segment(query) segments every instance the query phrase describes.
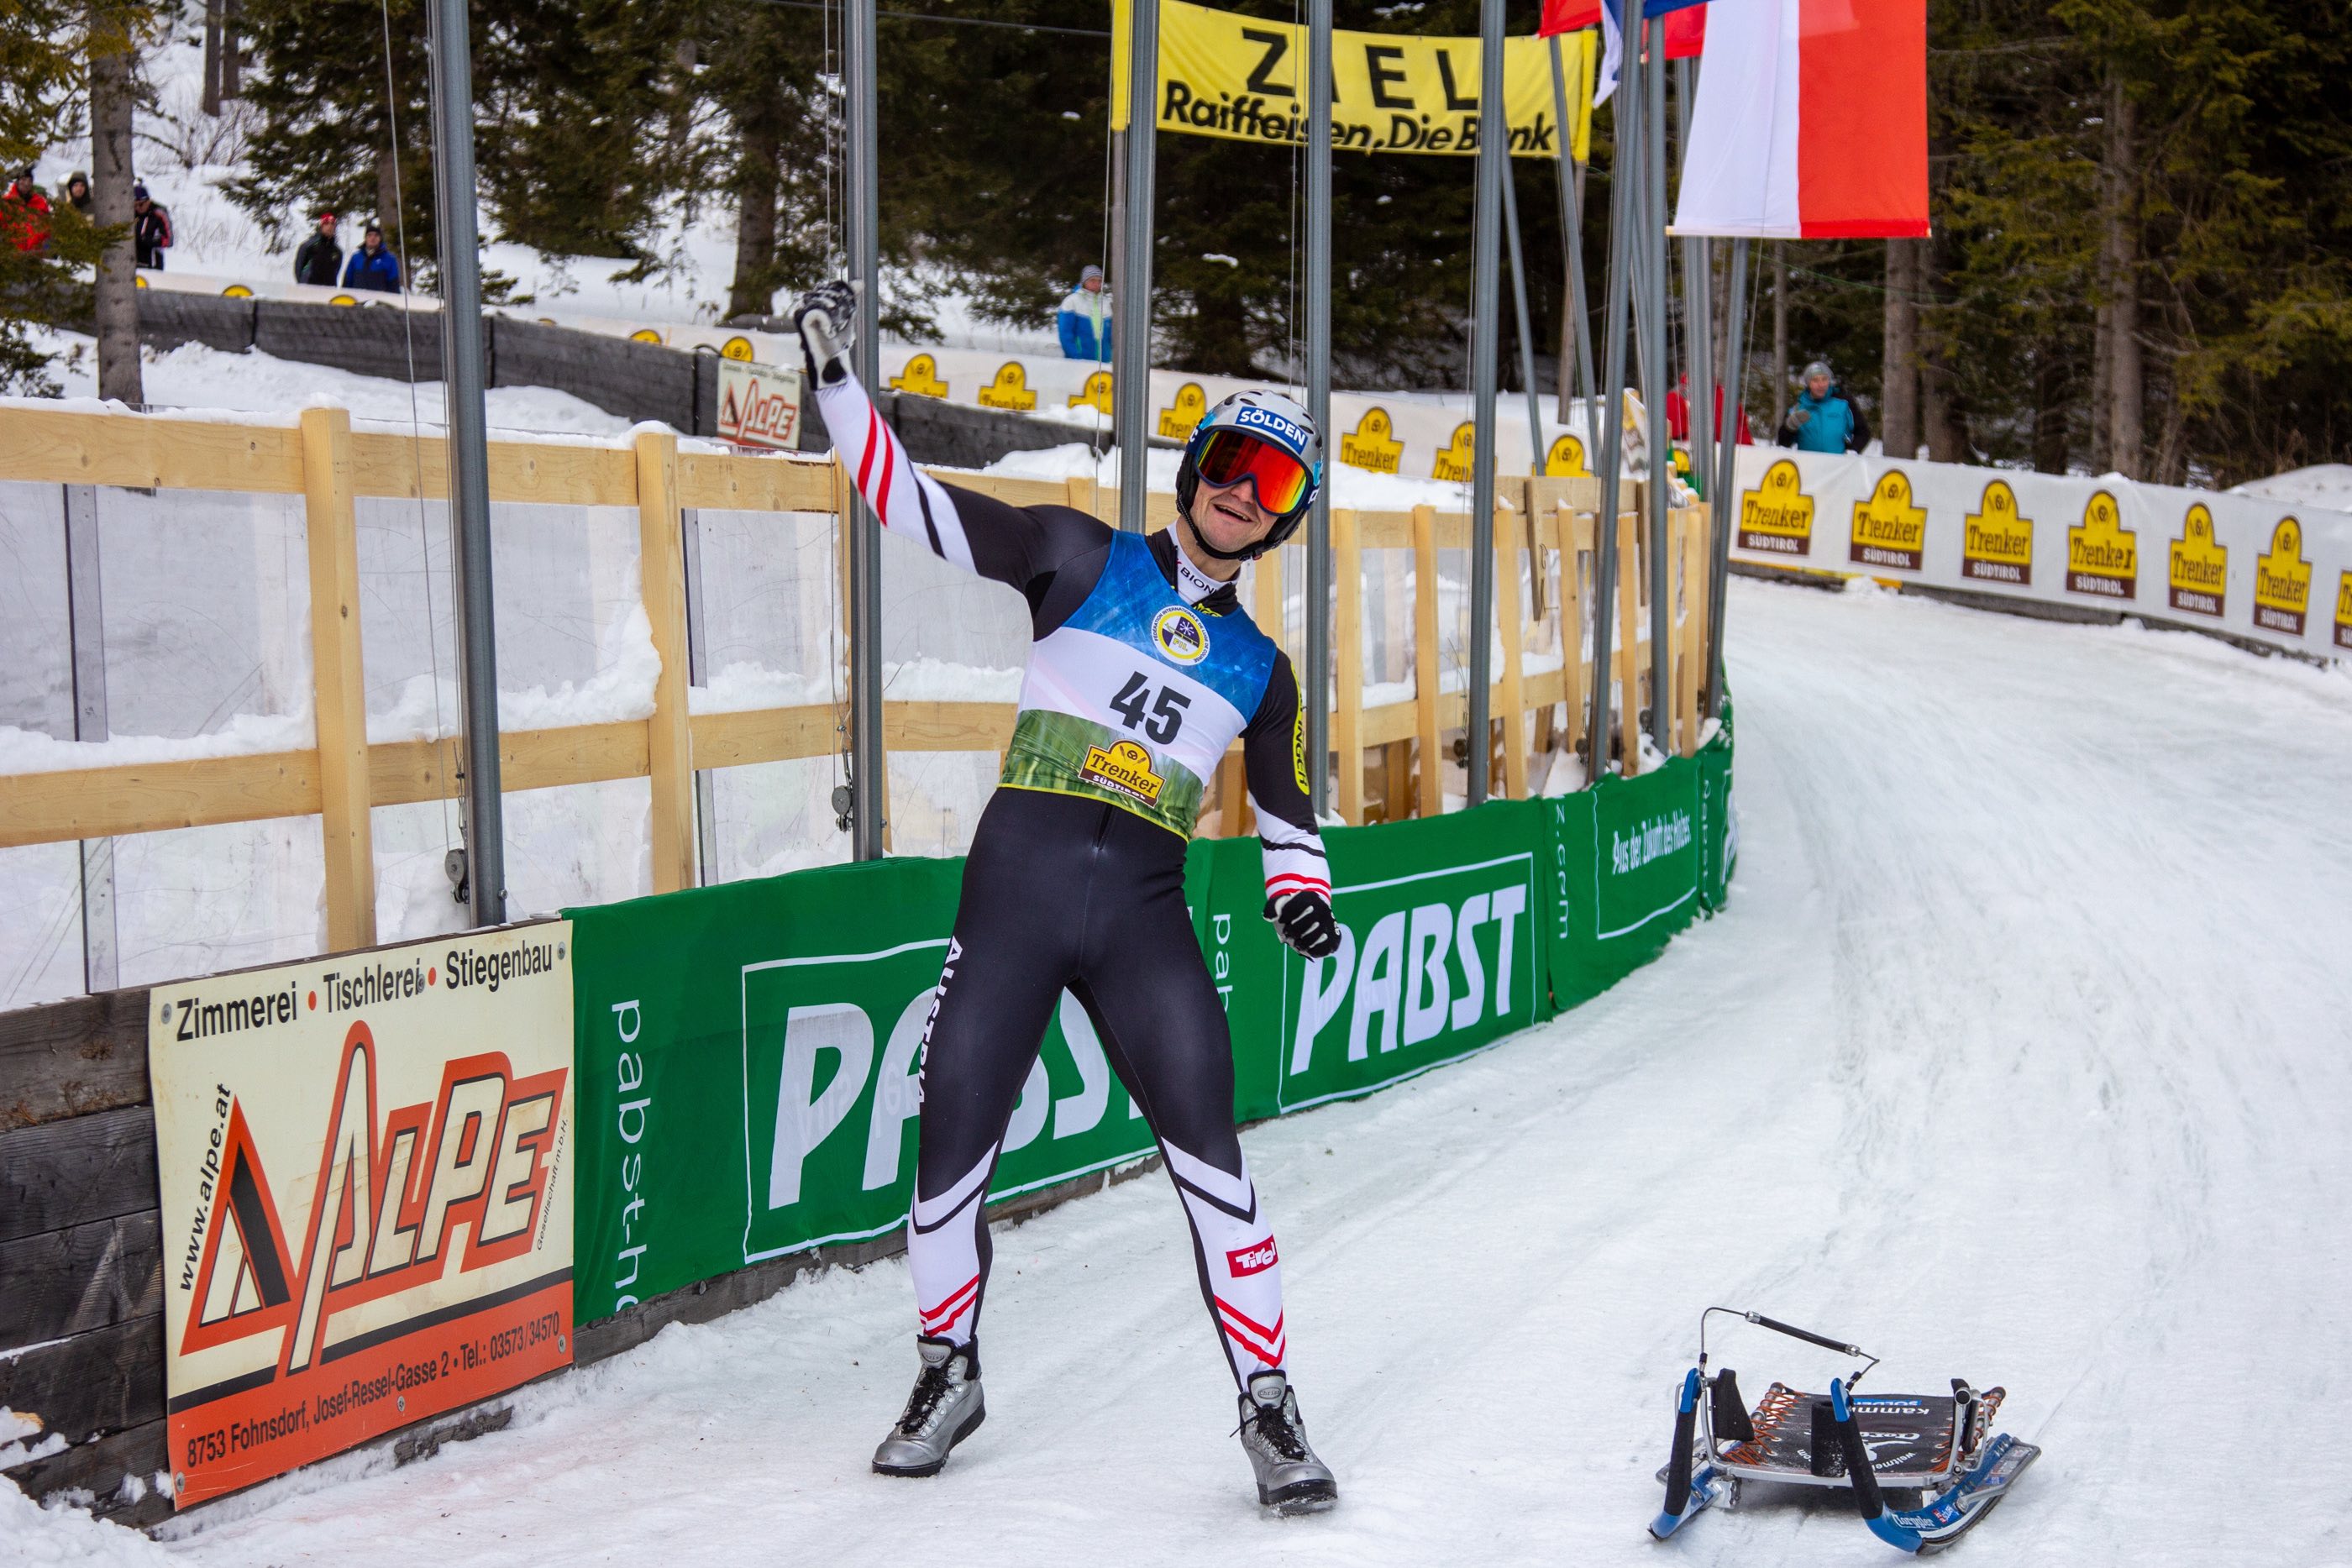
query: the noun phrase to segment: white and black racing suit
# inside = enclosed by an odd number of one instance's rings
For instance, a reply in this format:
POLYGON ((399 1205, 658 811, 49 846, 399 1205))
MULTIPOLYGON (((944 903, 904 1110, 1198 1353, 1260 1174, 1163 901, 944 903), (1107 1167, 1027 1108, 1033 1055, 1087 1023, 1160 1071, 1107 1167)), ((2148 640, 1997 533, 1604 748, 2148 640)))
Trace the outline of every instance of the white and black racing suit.
POLYGON ((1018 507, 936 480, 916 467, 853 376, 817 392, 840 461, 887 529, 1025 595, 1034 639, 1000 786, 982 814, 966 865, 955 927, 925 1039, 917 1180, 908 1239, 922 1335, 971 1344, 984 1298, 991 1252, 982 1206, 1004 1130, 1063 989, 1087 1009, 1111 1064, 1150 1123, 1187 1213, 1202 1290, 1237 1382, 1285 1364, 1286 1342, 1276 1246, 1234 1133, 1233 1062, 1227 1022, 1195 937, 1183 891, 1184 852, 1206 783, 1235 738, 1241 739, 1270 897, 1329 888, 1326 860, 1308 800, 1300 697, 1288 660, 1242 611, 1234 590, 1195 570, 1166 532, 1140 538, 1066 506, 1018 507))

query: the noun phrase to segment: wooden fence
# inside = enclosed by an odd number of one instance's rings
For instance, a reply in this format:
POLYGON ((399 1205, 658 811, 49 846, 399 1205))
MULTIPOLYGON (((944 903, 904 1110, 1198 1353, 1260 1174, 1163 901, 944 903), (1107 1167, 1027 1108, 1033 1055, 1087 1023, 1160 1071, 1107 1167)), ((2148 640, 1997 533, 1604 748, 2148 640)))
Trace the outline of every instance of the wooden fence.
MULTIPOLYGON (((444 441, 353 431, 343 410, 307 409, 292 427, 20 407, 0 410, 0 481, 298 495, 305 506, 316 738, 308 749, 0 776, 0 849, 315 813, 322 822, 328 950, 361 948, 376 941, 372 807, 457 798, 448 742, 367 740, 355 511, 359 497, 429 498, 447 494, 444 441)), ((493 502, 633 507, 640 519, 642 599, 661 666, 648 719, 501 733, 502 788, 511 791, 644 777, 650 780, 653 892, 696 883, 695 771, 828 755, 839 747, 837 712, 827 705, 689 714, 684 510, 842 514, 847 487, 830 461, 682 451, 675 435, 641 431, 629 445, 491 442, 488 485, 493 502)), ((1437 551, 1468 548, 1472 518, 1423 507, 1409 512, 1334 510, 1336 809, 1350 823, 1442 810, 1445 737, 1465 726, 1468 695, 1441 679, 1437 551), (1404 553, 1412 563, 1411 695, 1368 706, 1363 638, 1367 573, 1383 573, 1385 612, 1402 615, 1404 553)), ((1580 747, 1595 664, 1587 647, 1597 482, 1590 479, 1503 480, 1496 528, 1500 639, 1487 757, 1494 794, 1524 796, 1532 757, 1580 747)), ((1685 755, 1698 744, 1707 516, 1697 508, 1673 513, 1673 738, 1685 755)), ((1612 749, 1638 768, 1637 715, 1650 703, 1645 551, 1632 511, 1618 519, 1620 549, 1612 749)), ((893 750, 1001 751, 1012 734, 1013 704, 892 700, 883 705, 886 745, 893 750)), ((1038 482, 957 473, 941 476, 1021 506, 1058 502, 1114 519, 1118 494, 1084 478, 1038 482)), ((1220 771, 1210 825, 1227 834, 1248 830, 1237 750, 1220 771)), ((1279 638, 1283 553, 1255 567, 1254 608, 1279 638)), ((1150 527, 1173 521, 1173 496, 1152 495, 1150 527)))

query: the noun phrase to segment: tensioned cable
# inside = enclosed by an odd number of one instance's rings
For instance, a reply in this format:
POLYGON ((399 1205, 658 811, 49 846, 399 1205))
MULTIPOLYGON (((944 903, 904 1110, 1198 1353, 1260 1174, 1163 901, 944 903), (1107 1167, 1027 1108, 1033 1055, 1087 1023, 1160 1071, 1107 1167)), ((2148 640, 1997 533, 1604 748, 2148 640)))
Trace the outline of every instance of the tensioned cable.
MULTIPOLYGON (((420 569, 427 611, 425 632, 434 706, 434 737, 446 751, 444 779, 455 779, 457 762, 456 736, 445 736, 430 560, 429 527, 425 510, 421 419, 417 407, 413 311, 404 288, 402 308, 412 430, 412 458, 420 545, 420 569)), ((412 269, 403 281, 414 284, 413 263, 404 236, 404 192, 398 145, 395 84, 388 0, 379 0, 384 51, 388 147, 393 165, 394 190, 394 230, 403 260, 398 264, 412 269)), ((449 796, 445 788, 439 799, 443 821, 445 852, 453 846, 449 796)))

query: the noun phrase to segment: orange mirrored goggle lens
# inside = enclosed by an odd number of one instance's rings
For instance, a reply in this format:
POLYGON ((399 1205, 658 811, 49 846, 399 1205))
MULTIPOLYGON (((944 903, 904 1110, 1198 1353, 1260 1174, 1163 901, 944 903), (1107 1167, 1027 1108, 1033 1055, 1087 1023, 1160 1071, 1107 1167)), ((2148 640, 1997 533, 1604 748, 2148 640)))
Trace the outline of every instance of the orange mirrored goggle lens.
POLYGON ((1200 450, 1196 464, 1202 479, 1222 488, 1251 480, 1260 506, 1279 516, 1296 510, 1307 498, 1313 478, 1306 466, 1291 455, 1255 436, 1232 429, 1211 433, 1200 450))

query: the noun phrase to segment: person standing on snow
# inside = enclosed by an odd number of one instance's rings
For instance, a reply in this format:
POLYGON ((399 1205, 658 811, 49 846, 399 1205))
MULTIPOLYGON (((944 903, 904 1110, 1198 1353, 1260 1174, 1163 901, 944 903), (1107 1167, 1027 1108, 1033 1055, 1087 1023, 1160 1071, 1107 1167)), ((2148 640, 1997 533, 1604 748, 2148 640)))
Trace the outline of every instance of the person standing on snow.
POLYGON ((0 214, 0 228, 19 251, 31 252, 42 249, 49 238, 51 205, 35 181, 34 172, 28 168, 0 196, 0 202, 7 210, 0 214))
POLYGON ((77 171, 69 175, 65 186, 65 193, 69 204, 86 215, 90 212, 91 195, 88 176, 82 172, 77 171))
POLYGON ((1287 659, 1240 607, 1234 584, 1241 563, 1279 545, 1301 522, 1319 482, 1320 440, 1306 411, 1264 391, 1236 393, 1212 409, 1185 448, 1176 527, 1146 539, 1065 506, 1022 507, 940 483, 914 466, 846 363, 856 298, 849 284, 829 283, 801 298, 792 314, 835 457, 886 528, 1025 596, 1035 637, 1002 776, 976 831, 923 1047, 917 1171, 907 1239, 919 1312, 919 1374, 903 1412, 872 1459, 884 1476, 933 1476, 985 1417, 976 1335, 992 1257, 983 1202, 1009 1119, 1064 988, 1087 1009, 1110 1062, 1150 1125, 1191 1226, 1202 1288, 1240 1396, 1240 1434, 1263 1503, 1287 1513, 1327 1509, 1338 1500, 1335 1478, 1310 1448, 1284 1365, 1287 1347, 1276 1246, 1234 1127, 1234 1063, 1226 1019, 1194 936, 1182 886, 1185 849, 1209 776, 1237 737, 1260 826, 1268 916, 1284 942, 1311 959, 1339 949, 1326 859, 1307 795, 1302 699, 1287 659))
POLYGON ((338 219, 333 211, 321 211, 318 215, 314 232, 297 251, 293 263, 295 280, 300 284, 327 287, 334 287, 342 264, 343 252, 336 236, 338 219))
POLYGON ((365 229, 361 247, 352 254, 342 271, 341 285, 344 288, 398 293, 401 288, 400 261, 385 245, 380 225, 371 224, 365 229))
POLYGON ((133 187, 133 230, 137 267, 152 270, 163 270, 165 264, 164 252, 173 246, 173 232, 168 209, 152 200, 144 183, 135 183, 133 187))
POLYGON ((1104 290, 1104 276, 1100 267, 1090 265, 1083 269, 1078 288, 1065 297, 1055 317, 1058 335, 1065 359, 1101 363, 1111 358, 1113 329, 1109 298, 1104 290))
POLYGON ((1865 418, 1834 382, 1828 364, 1816 361, 1805 367, 1804 390, 1789 411, 1777 435, 1778 445, 1821 453, 1861 452, 1871 437, 1865 418))

